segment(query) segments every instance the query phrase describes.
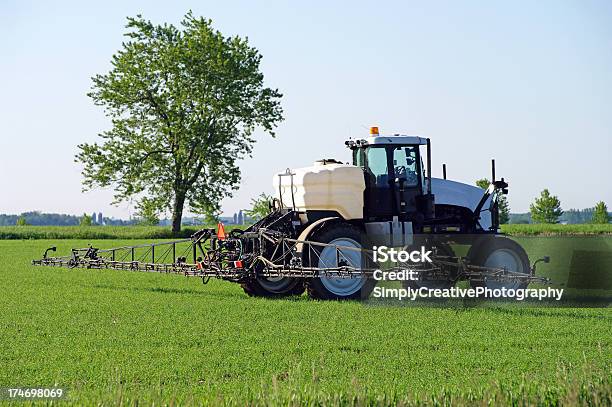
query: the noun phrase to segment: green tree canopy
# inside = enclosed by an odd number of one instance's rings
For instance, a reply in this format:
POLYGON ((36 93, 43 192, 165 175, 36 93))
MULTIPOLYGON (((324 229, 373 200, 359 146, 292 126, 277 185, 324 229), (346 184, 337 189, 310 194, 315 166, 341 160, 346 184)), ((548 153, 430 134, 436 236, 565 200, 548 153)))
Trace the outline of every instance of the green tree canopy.
POLYGON ((559 223, 559 218, 563 213, 560 201, 556 196, 552 196, 548 190, 549 189, 544 189, 541 193, 540 197, 535 199, 534 203, 530 205, 531 218, 534 223, 559 223))
POLYGON ((92 217, 84 213, 80 220, 80 226, 92 226, 92 217))
POLYGON ((29 224, 27 222, 25 216, 21 215, 23 216, 19 216, 16 222, 16 226, 25 226, 29 224))
POLYGON ((257 221, 266 216, 270 213, 270 204, 272 200, 272 197, 262 192, 258 197, 251 200, 251 209, 245 210, 245 214, 254 220, 257 221))
POLYGON ((218 213, 221 200, 238 187, 241 175, 238 160, 251 154, 254 142, 253 132, 259 127, 274 137, 274 129, 283 118, 279 91, 264 87, 264 77, 260 70, 261 55, 242 38, 224 36, 213 28, 210 20, 195 17, 189 11, 178 28, 169 24, 155 25, 139 16, 128 19, 127 40, 112 59, 112 69, 106 74, 94 76, 90 96, 96 105, 103 106, 113 128, 102 133, 100 143, 79 145, 77 161, 84 164, 84 189, 111 186, 115 188, 115 203, 135 197, 145 197, 158 205, 158 211, 168 210, 172 212, 173 231, 179 232, 185 204, 193 213, 218 213))
POLYGON ((151 199, 145 197, 138 202, 136 216, 138 220, 137 223, 141 225, 152 226, 158 225, 160 221, 159 217, 158 208, 163 205, 151 199))
POLYGON ((484 178, 477 180, 475 183, 479 188, 487 190, 491 182, 486 178, 484 178))
POLYGON ((593 213, 592 219, 592 223, 599 224, 605 224, 609 223, 610 220, 607 207, 605 203, 606 202, 601 201, 596 204, 595 209, 593 213))
MULTIPOLYGON (((500 224, 508 224, 510 217, 510 210, 508 201, 506 195, 500 194, 498 200, 499 220, 500 224)), ((490 182, 487 178, 483 178, 476 181, 476 185, 481 188, 486 190, 489 186, 490 182)))

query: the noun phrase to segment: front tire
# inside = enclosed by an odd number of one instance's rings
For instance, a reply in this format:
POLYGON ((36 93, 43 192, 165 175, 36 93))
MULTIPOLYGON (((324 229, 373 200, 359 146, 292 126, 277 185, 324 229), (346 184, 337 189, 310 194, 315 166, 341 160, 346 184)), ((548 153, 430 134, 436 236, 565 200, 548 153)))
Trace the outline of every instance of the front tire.
MULTIPOLYGON (((505 268, 509 271, 530 275, 530 267, 528 255, 522 247, 514 241, 505 237, 495 236, 491 238, 486 238, 474 244, 470 249, 468 254, 471 264, 479 266, 495 268, 505 268)), ((470 280, 471 287, 483 287, 493 289, 520 289, 528 287, 528 282, 507 282, 491 280, 470 280)))
MULTIPOLYGON (((367 298, 375 286, 376 280, 367 277, 355 278, 339 278, 322 277, 310 279, 306 284, 309 296, 315 299, 328 300, 345 300, 367 298)), ((313 253, 304 253, 303 263, 307 265, 310 258, 310 267, 331 268, 339 266, 338 261, 343 264, 360 269, 367 267, 368 262, 363 253, 353 250, 344 250, 331 246, 319 246, 313 245, 305 250, 313 253)), ((346 223, 333 223, 326 226, 309 240, 333 245, 358 249, 362 249, 362 233, 358 228, 346 223)))

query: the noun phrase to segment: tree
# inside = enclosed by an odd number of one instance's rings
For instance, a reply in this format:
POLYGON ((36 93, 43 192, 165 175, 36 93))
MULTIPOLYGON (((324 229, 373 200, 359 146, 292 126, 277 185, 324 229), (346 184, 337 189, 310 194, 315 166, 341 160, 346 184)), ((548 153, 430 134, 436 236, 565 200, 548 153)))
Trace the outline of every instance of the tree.
POLYGON ((211 212, 204 214, 203 218, 202 220, 205 225, 209 225, 213 226, 217 225, 220 221, 221 212, 217 211, 211 211, 211 212))
POLYGON ((155 226, 159 224, 160 220, 158 214, 158 209, 160 204, 151 199, 145 197, 140 200, 137 205, 137 210, 136 215, 137 219, 137 223, 141 225, 151 226, 155 226))
POLYGON ((559 218, 563 213, 559 199, 555 196, 550 195, 548 189, 544 189, 541 193, 540 197, 535 199, 534 203, 530 205, 531 218, 534 223, 559 223, 559 218))
POLYGON ((80 220, 79 226, 92 226, 92 217, 84 213, 80 220))
POLYGON ((500 195, 499 198, 498 202, 499 216, 499 220, 500 224, 508 224, 510 219, 510 209, 508 201, 506 195, 500 195))
POLYGON ((253 220, 257 221, 266 216, 270 213, 270 204, 272 197, 265 194, 266 193, 261 193, 258 197, 251 200, 251 209, 245 211, 246 215, 253 219, 253 220))
POLYGON ((605 203, 606 202, 601 201, 596 204, 593 214, 591 222, 597 224, 605 224, 609 223, 610 220, 607 207, 605 203))
POLYGON ((16 222, 16 226, 27 226, 28 224, 26 220, 25 216, 21 215, 22 216, 19 216, 16 222))
POLYGON ((491 182, 486 178, 483 178, 476 181, 475 183, 479 188, 487 190, 491 182))
MULTIPOLYGON (((506 195, 500 194, 498 198, 498 202, 499 220, 500 224, 507 224, 510 219, 510 210, 508 201, 506 195)), ((487 178, 483 178, 476 181, 476 185, 482 189, 488 189, 490 182, 487 178)))
POLYGON ((83 163, 84 189, 113 186, 115 190, 114 204, 143 194, 159 204, 158 211, 170 210, 172 214, 172 231, 180 231, 182 215, 186 204, 192 212, 200 214, 217 214, 222 200, 238 188, 241 175, 237 161, 251 154, 255 140, 253 134, 258 127, 274 137, 274 129, 283 118, 279 91, 264 87, 264 77, 260 70, 261 54, 241 37, 226 37, 212 28, 211 20, 195 17, 189 11, 178 28, 169 24, 155 25, 139 16, 127 19, 127 40, 112 59, 112 69, 107 74, 94 76, 90 96, 96 105, 103 106, 106 114, 112 121, 112 128, 100 134, 102 144, 81 144, 75 161, 83 163))

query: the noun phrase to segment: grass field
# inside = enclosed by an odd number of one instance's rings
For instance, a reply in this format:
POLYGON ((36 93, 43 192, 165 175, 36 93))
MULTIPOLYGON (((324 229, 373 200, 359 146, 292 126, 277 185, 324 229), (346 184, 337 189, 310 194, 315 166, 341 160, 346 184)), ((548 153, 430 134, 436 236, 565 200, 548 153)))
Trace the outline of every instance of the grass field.
POLYGON ((315 302, 304 296, 285 301, 248 298, 237 284, 215 281, 203 286, 199 280, 185 277, 123 271, 97 271, 42 268, 28 265, 47 247, 57 242, 58 254, 92 243, 101 247, 118 246, 136 241, 0 241, 0 386, 66 386, 69 390, 69 401, 75 405, 110 404, 279 404, 433 404, 543 404, 612 404, 612 311, 605 309, 477 307, 473 308, 373 307, 353 302, 315 302))
MULTIPOLYGON (((173 237, 170 227, 152 226, 0 226, 0 240, 5 239, 116 239, 161 239, 173 237)), ((180 234, 176 237, 188 237, 200 228, 193 227, 183 227, 180 234)))
MULTIPOLYGON (((0 240, 25 239, 160 239, 173 237, 170 227, 150 226, 90 226, 86 227, 78 226, 0 226, 0 240)), ((520 236, 557 235, 593 235, 612 234, 612 224, 593 225, 589 224, 571 225, 537 224, 517 224, 515 225, 502 225, 502 231, 507 234, 520 236)), ((184 227, 178 237, 188 237, 200 227, 184 227)), ((227 226, 228 231, 234 226, 227 226)))
POLYGON ((501 226, 503 232, 510 235, 523 236, 536 236, 559 235, 591 235, 612 234, 612 224, 570 224, 566 225, 558 224, 510 224, 501 226))

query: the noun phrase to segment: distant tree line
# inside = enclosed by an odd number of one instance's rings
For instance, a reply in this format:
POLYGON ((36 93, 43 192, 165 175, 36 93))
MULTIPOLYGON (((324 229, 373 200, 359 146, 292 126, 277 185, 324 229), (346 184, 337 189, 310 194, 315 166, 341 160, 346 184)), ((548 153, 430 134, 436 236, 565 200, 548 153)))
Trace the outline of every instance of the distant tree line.
MULTIPOLYGON (((499 196, 498 206, 500 223, 504 224, 508 223, 517 224, 542 223, 551 223, 584 224, 582 223, 604 224, 609 223, 612 219, 612 213, 609 212, 605 202, 601 201, 596 203, 595 207, 580 210, 576 209, 572 209, 565 211, 561 208, 561 202, 557 196, 552 195, 548 189, 544 189, 539 196, 533 202, 530 206, 530 213, 510 214, 510 208, 506 195, 499 196)), ((487 189, 490 183, 489 179, 483 178, 475 182, 477 186, 483 189, 487 189)))
POLYGON ((594 208, 587 209, 578 211, 578 210, 563 211, 561 207, 561 203, 557 196, 551 195, 548 189, 545 189, 541 192, 540 197, 536 198, 530 206, 530 223, 547 223, 551 224, 558 223, 580 223, 603 224, 609 223, 612 218, 609 212, 606 204, 602 201, 597 202, 594 208))
MULTIPOLYGON (((559 223, 576 224, 592 223, 594 217, 600 220, 601 216, 599 213, 595 215, 595 208, 587 208, 585 209, 571 209, 564 211, 558 219, 559 223)), ((527 224, 532 223, 531 213, 511 213, 509 223, 514 224, 527 224)), ((608 219, 612 219, 612 213, 608 212, 608 219)), ((599 223, 606 223, 604 222, 596 222, 599 223)))
MULTIPOLYGON (((34 212, 25 212, 19 215, 14 215, 0 214, 0 226, 30 225, 39 226, 74 226, 83 224, 83 220, 86 225, 87 221, 83 219, 86 217, 89 218, 89 223, 96 224, 90 221, 93 219, 88 215, 79 216, 53 213, 44 213, 36 211, 34 212)), ((119 226, 124 225, 130 225, 136 222, 132 220, 125 221, 120 219, 106 218, 103 219, 105 225, 115 225, 119 226)))
MULTIPOLYGON (((502 196, 499 201, 500 223, 520 224, 537 223, 563 223, 574 224, 593 223, 602 224, 609 223, 612 219, 612 215, 603 201, 598 202, 594 208, 561 210, 561 201, 546 189, 541 194, 531 205, 529 213, 510 213, 509 206, 506 196, 502 196)), ((148 211, 146 207, 140 206, 135 219, 125 220, 102 217, 101 213, 89 215, 85 214, 81 216, 51 213, 27 212, 17 215, 0 214, 0 226, 23 226, 27 225, 44 226, 84 226, 107 225, 118 226, 141 225, 153 225, 168 226, 173 223, 168 219, 159 219, 154 211, 148 211)), ((213 225, 219 221, 232 224, 249 224, 269 214, 271 197, 263 193, 255 199, 251 200, 251 209, 244 210, 244 218, 243 222, 237 222, 237 215, 234 213, 234 218, 228 217, 205 218, 195 217, 184 217, 182 224, 195 226, 202 225, 213 225)), ((477 180, 477 185, 484 189, 487 185, 488 180, 477 180)))
MULTIPOLYGON (((63 214, 35 212, 27 212, 17 215, 0 214, 0 226, 25 226, 29 225, 36 226, 93 226, 102 225, 117 226, 148 225, 171 226, 172 223, 170 219, 159 219, 154 216, 147 217, 146 211, 139 210, 133 219, 126 220, 102 217, 100 213, 90 215, 84 214, 80 216, 63 214)), ((195 226, 214 225, 220 220, 226 223, 232 223, 232 218, 220 218, 212 220, 208 220, 201 217, 184 217, 182 225, 195 226)), ((244 216, 244 223, 248 224, 253 221, 250 217, 244 216)))

